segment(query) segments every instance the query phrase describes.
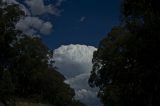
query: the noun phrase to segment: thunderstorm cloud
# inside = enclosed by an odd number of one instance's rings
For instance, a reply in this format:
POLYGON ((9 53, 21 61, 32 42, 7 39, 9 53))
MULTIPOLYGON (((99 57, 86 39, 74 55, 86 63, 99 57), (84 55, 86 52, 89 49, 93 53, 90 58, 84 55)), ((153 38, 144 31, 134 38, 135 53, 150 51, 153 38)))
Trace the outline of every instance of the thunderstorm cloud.
POLYGON ((79 44, 75 45, 71 44, 71 45, 62 46, 57 49, 54 50, 54 55, 53 55, 55 63, 54 65, 58 68, 58 71, 62 73, 66 78, 65 82, 68 84, 70 84, 71 87, 75 89, 76 95, 75 94, 75 99, 79 100, 84 103, 88 106, 99 106, 99 99, 96 97, 98 89, 97 91, 96 87, 95 89, 89 87, 88 83, 88 79, 90 75, 90 71, 92 70, 92 62, 93 52, 98 49, 92 46, 80 45, 79 44))

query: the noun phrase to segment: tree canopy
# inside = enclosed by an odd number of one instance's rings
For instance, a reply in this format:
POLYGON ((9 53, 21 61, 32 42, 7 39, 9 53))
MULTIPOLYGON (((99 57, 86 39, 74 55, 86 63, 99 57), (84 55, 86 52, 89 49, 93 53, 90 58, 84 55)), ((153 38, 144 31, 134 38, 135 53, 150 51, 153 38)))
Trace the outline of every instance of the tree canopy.
POLYGON ((160 100, 159 102, 160 94, 160 61, 159 57, 160 51, 159 52, 160 46, 160 29, 159 31, 160 25, 160 10, 158 5, 157 0, 124 0, 122 3, 122 15, 123 17, 122 24, 118 26, 113 28, 109 34, 101 41, 98 50, 94 53, 93 62, 93 69, 89 81, 90 86, 92 87, 96 86, 100 88, 98 97, 100 97, 105 106, 139 106, 137 105, 144 106, 155 106, 160 105, 160 100))
POLYGON ((51 58, 50 51, 42 42, 40 38, 28 36, 28 35, 23 34, 23 32, 19 31, 15 28, 15 24, 20 18, 24 16, 24 14, 17 5, 8 5, 1 2, 0 3, 0 103, 2 103, 6 106, 13 106, 15 105, 15 101, 25 100, 31 102, 43 103, 50 104, 57 106, 83 106, 83 104, 78 101, 74 100, 74 94, 75 96, 74 90, 69 87, 70 86, 64 83, 65 78, 50 65, 49 60, 51 58))

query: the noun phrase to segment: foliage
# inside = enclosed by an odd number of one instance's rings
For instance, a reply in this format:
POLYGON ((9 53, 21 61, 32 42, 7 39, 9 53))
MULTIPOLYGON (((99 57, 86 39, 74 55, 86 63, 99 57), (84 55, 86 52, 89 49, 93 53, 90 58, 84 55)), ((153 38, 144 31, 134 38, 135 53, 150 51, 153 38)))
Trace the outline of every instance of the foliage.
POLYGON ((56 106, 82 106, 84 105, 78 102, 80 101, 75 101, 73 98, 75 94, 73 89, 70 88, 69 85, 65 84, 64 81, 65 79, 63 75, 62 75, 53 68, 51 66, 48 61, 51 57, 50 56, 50 51, 42 42, 40 38, 31 37, 23 34, 21 31, 16 30, 15 25, 15 24, 24 14, 19 8, 17 5, 10 5, 4 4, 0 1, 0 102, 4 104, 6 106, 14 106, 14 101, 24 99, 28 100, 27 101, 44 103, 48 104, 48 103, 52 104, 56 106))
POLYGON ((111 32, 109 33, 107 37, 102 40, 98 49, 94 54, 93 61, 93 69, 90 76, 89 83, 92 87, 96 86, 100 88, 99 92, 99 96, 104 104, 104 105, 109 106, 139 106, 137 105, 146 106, 155 106, 160 105, 159 99, 160 97, 160 73, 159 71, 160 67, 159 54, 160 54, 159 50, 160 46, 160 33, 159 29, 160 25, 160 10, 157 5, 157 0, 123 0, 122 12, 124 17, 123 23, 121 26, 113 28, 111 32))

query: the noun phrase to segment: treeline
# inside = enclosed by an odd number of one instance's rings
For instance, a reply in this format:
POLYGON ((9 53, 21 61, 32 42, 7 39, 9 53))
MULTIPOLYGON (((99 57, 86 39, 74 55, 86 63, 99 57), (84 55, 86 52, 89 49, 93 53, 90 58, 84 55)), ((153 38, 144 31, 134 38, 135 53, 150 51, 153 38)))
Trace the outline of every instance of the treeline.
POLYGON ((94 53, 93 62, 93 69, 90 76, 89 83, 91 87, 95 87, 95 86, 99 87, 99 93, 98 95, 105 106, 160 106, 160 9, 158 0, 123 0, 121 12, 122 12, 122 21, 120 26, 114 27, 108 35, 100 42, 98 50, 94 53))
POLYGON ((64 81, 65 79, 63 75, 62 75, 53 68, 48 60, 51 58, 51 53, 49 49, 43 44, 40 38, 34 37, 29 36, 24 34, 20 31, 16 30, 15 25, 15 24, 20 18, 24 16, 24 14, 17 5, 9 5, 5 4, 0 1, 0 104, 2 104, 6 106, 14 106, 16 102, 20 101, 25 101, 36 103, 50 104, 54 106, 84 106, 83 104, 78 101, 74 100, 74 96, 75 94, 74 90, 69 87, 69 85, 65 84, 64 81))

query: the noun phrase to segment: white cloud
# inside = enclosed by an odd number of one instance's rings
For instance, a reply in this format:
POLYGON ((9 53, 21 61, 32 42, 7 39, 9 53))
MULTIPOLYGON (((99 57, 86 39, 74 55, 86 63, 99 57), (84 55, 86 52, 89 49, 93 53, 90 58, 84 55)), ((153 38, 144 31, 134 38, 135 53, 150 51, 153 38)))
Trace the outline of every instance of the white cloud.
POLYGON ((49 34, 51 31, 53 26, 52 25, 50 22, 45 22, 39 18, 37 17, 33 17, 27 16, 29 17, 26 17, 22 19, 20 19, 20 21, 16 24, 16 28, 22 31, 26 34, 34 35, 40 32, 40 33, 45 34, 49 34))
POLYGON ((58 68, 59 66, 59 71, 65 75, 65 77, 72 77, 78 75, 82 73, 90 73, 92 66, 92 61, 93 51, 97 50, 96 49, 95 47, 82 45, 77 45, 79 44, 75 45, 72 44, 67 46, 62 46, 59 48, 55 50, 54 51, 54 58, 56 62, 55 64, 58 68))
POLYGON ((44 24, 43 22, 42 28, 41 26, 40 32, 47 35, 48 34, 52 31, 52 27, 53 27, 51 23, 49 22, 45 22, 44 24))
POLYGON ((63 2, 65 0, 56 0, 58 1, 54 4, 45 5, 44 2, 44 0, 25 0, 23 1, 27 4, 25 6, 24 3, 21 3, 16 0, 3 0, 3 2, 5 2, 9 4, 15 4, 19 5, 21 9, 25 12, 26 16, 17 23, 16 26, 17 29, 22 31, 23 32, 28 35, 34 36, 38 36, 43 34, 46 35, 51 33, 53 28, 53 26, 51 22, 47 21, 45 21, 39 18, 41 16, 47 14, 55 15, 56 16, 60 15, 60 11, 59 8, 63 2))
POLYGON ((86 19, 86 17, 84 16, 80 18, 80 22, 84 22, 86 19))
POLYGON ((74 88, 75 92, 76 92, 75 99, 77 99, 81 101, 86 104, 88 105, 86 106, 92 106, 96 105, 99 106, 99 99, 97 99, 97 95, 96 97, 98 89, 94 89, 89 87, 88 83, 88 79, 90 75, 91 74, 85 73, 82 74, 78 75, 72 78, 68 78, 65 82, 65 83, 70 84, 71 87, 74 88))
POLYGON ((92 70, 92 62, 93 52, 98 49, 92 46, 80 45, 75 45, 71 44, 71 45, 62 46, 57 49, 54 50, 54 55, 53 55, 55 63, 55 65, 58 69, 59 73, 60 72, 67 78, 65 82, 69 84, 70 84, 71 87, 74 88, 76 93, 75 98, 81 101, 89 106, 99 106, 99 100, 96 96, 98 90, 96 89, 90 88, 88 84, 88 79, 90 75, 90 71, 92 70))
POLYGON ((8 4, 15 4, 19 5, 20 9, 23 11, 25 11, 23 12, 27 15, 30 15, 30 13, 28 9, 22 4, 18 2, 15 0, 4 0, 2 1, 8 4))
MULTIPOLYGON (((33 15, 42 15, 48 13, 54 15, 59 15, 60 14, 60 10, 55 6, 57 5, 51 5, 53 4, 47 5, 45 5, 43 0, 26 0, 25 2, 29 7, 30 10, 33 15)), ((61 2, 60 3, 61 5, 61 2)))
POLYGON ((83 103, 84 103, 88 106, 100 106, 100 102, 98 98, 96 96, 97 94, 98 93, 90 90, 85 89, 81 89, 77 91, 76 96, 75 98, 81 101, 83 101, 83 103))
POLYGON ((55 16, 60 15, 61 10, 59 8, 61 5, 65 0, 56 0, 58 1, 54 4, 45 5, 44 2, 44 0, 24 0, 27 5, 29 8, 29 9, 23 4, 22 4, 16 0, 3 0, 3 2, 5 2, 9 4, 17 4, 22 8, 20 9, 24 10, 27 15, 31 15, 30 13, 31 11, 32 15, 43 15, 47 13, 50 14, 55 15, 57 15, 55 16))

